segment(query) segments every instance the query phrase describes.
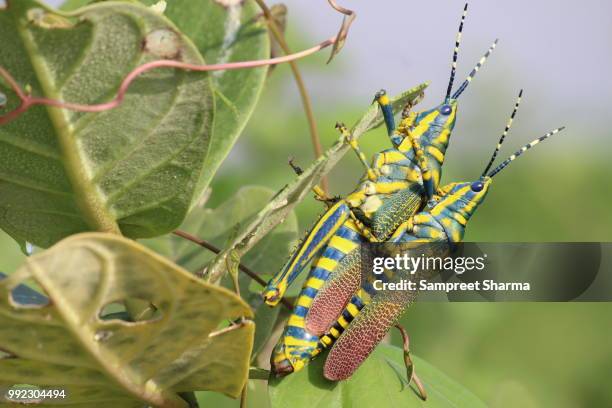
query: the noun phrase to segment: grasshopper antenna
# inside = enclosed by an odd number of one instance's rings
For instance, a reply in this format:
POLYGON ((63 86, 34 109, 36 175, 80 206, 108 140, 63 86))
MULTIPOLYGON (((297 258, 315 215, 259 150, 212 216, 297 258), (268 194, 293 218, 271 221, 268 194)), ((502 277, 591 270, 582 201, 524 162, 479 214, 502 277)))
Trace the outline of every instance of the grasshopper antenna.
POLYGON ((484 177, 490 169, 493 164, 502 145, 511 127, 519 106, 521 101, 523 90, 521 89, 519 93, 512 112, 504 130, 496 147, 488 164, 483 172, 481 177, 484 177))
POLYGON ((560 127, 550 132, 545 135, 540 137, 525 145, 520 149, 503 162, 488 174, 487 176, 492 178, 493 177, 506 167, 513 161, 529 149, 548 138, 565 129, 565 127, 560 127))
POLYGON ((480 69, 485 63, 490 55, 494 50, 498 42, 498 39, 496 39, 476 65, 465 80, 458 89, 452 96, 451 99, 457 99, 464 91, 480 69))
POLYGON ((450 98, 451 92, 455 77, 457 65, 457 61, 462 35, 463 28, 465 19, 467 15, 468 3, 466 3, 464 7, 463 13, 461 18, 459 27, 456 38, 455 47, 453 53, 450 78, 445 99, 447 102, 450 98))

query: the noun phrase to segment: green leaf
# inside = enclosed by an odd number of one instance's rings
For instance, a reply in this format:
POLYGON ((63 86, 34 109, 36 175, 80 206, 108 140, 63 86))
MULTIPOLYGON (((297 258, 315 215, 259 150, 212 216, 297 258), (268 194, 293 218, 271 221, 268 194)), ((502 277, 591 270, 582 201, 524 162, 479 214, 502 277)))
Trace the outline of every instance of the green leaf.
MULTIPOLYGON (((253 216, 271 200, 274 194, 272 190, 257 186, 248 186, 242 188, 226 201, 215 209, 196 207, 190 212, 180 229, 213 244, 219 248, 223 248, 236 228, 249 223, 253 216)), ((241 259, 241 263, 258 273, 264 274, 263 279, 279 270, 297 239, 297 219, 292 212, 282 224, 277 226, 241 259)), ((198 272, 215 257, 214 253, 180 237, 171 235, 141 241, 146 245, 171 259, 188 270, 198 272)), ((271 308, 265 305, 261 297, 261 286, 241 271, 239 279, 242 297, 254 309, 256 329, 254 351, 254 356, 264 346, 277 319, 280 308, 271 308)), ((231 283, 227 282, 228 287, 232 288, 231 283)))
MULTIPOLYGON (((210 64, 266 59, 270 57, 270 41, 264 20, 257 17, 261 12, 253 0, 243 2, 237 1, 227 2, 233 4, 225 8, 213 0, 168 0, 165 15, 176 24, 185 35, 189 36, 205 59, 210 64)), ((215 120, 211 145, 198 185, 198 191, 203 191, 210 182, 212 178, 238 138, 254 110, 264 85, 268 67, 215 72, 211 76, 215 94, 215 120)), ((157 0, 145 0, 146 4, 154 4, 157 0)))
POLYGON ((10 274, 16 270, 22 263, 25 260, 26 256, 19 246, 19 244, 8 235, 1 231, 0 232, 0 255, 0 271, 10 274))
POLYGON ((75 407, 142 406, 138 398, 154 406, 181 407, 186 406, 176 393, 193 390, 214 390, 237 398, 247 378, 254 328, 251 321, 227 327, 227 321, 252 316, 250 308, 238 297, 226 289, 204 283, 189 273, 135 242, 111 234, 85 233, 62 241, 50 249, 32 257, 15 273, 0 281, 0 349, 9 354, 0 359, 0 385, 33 384, 40 387, 53 386, 66 388, 69 398, 63 402, 75 407), (146 321, 133 322, 119 319, 118 306, 131 299, 143 300, 154 304, 158 311, 146 321), (34 281, 51 300, 47 306, 19 304, 12 297, 11 290, 27 280, 34 281))
MULTIPOLYGON (((0 128, 0 226, 15 239, 46 247, 66 236, 83 231, 119 232, 130 237, 156 236, 170 231, 181 223, 191 203, 209 146, 214 109, 209 75, 172 69, 158 69, 144 74, 132 84, 123 102, 118 108, 100 113, 82 113, 38 106, 32 108, 16 120, 0 128)), ((123 78, 135 67, 154 59, 171 58, 194 63, 204 62, 197 50, 166 18, 136 3, 118 2, 101 2, 66 15, 54 11, 33 0, 10 0, 6 9, 0 10, 0 60, 22 87, 30 87, 34 95, 73 102, 91 104, 109 101, 114 97, 123 78), (168 41, 164 50, 155 41, 168 41)), ((0 91, 8 96, 7 110, 13 110, 19 102, 15 94, 0 80, 0 91)))
MULTIPOLYGON (((213 282, 223 276, 227 256, 230 251, 235 251, 241 256, 248 251, 271 230, 284 221, 296 204, 300 202, 317 182, 334 167, 346 152, 351 148, 341 139, 329 149, 291 183, 281 190, 275 196, 253 219, 224 250, 207 269, 208 274, 213 282)), ((353 137, 358 138, 369 130, 380 126, 383 122, 382 114, 377 106, 373 105, 364 115, 352 129, 353 137)), ((397 113, 402 110, 407 103, 416 99, 428 85, 422 84, 392 99, 393 110, 397 113)))
MULTIPOLYGON (((265 59, 270 57, 270 40, 264 20, 257 17, 262 13, 253 0, 228 2, 233 4, 223 7, 218 0, 170 0, 163 14, 172 21, 184 34, 190 38, 208 63, 212 64, 265 59)), ((200 192, 205 189, 237 140, 253 112, 264 85, 269 67, 256 68, 217 72, 211 75, 215 97, 215 120, 211 144, 196 191, 200 192)), ((73 0, 62 6, 67 9, 85 5, 89 0, 73 0)), ((140 0, 144 4, 149 6, 156 4, 159 0, 140 0)))
POLYGON ((389 345, 379 345, 372 354, 348 380, 340 382, 330 382, 323 377, 323 367, 326 354, 321 355, 301 371, 289 375, 281 379, 271 379, 269 385, 269 393, 272 407, 290 407, 294 408, 320 406, 332 408, 357 406, 450 408, 464 407, 469 408, 486 407, 483 402, 435 368, 421 359, 411 356, 414 363, 415 371, 423 383, 428 396, 427 401, 422 401, 416 392, 413 384, 407 386, 406 371, 403 360, 403 350, 389 345))

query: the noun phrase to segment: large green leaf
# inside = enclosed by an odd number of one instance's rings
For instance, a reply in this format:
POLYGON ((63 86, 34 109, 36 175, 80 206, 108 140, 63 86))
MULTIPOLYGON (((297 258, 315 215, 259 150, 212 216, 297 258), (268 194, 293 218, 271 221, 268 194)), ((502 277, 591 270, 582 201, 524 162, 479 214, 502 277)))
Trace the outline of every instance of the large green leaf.
MULTIPOLYGON (((207 273, 213 282, 223 276, 226 260, 231 250, 241 255, 245 254, 271 230, 284 221, 296 204, 300 202, 319 180, 323 176, 332 169, 349 149, 348 145, 341 139, 329 149, 291 183, 277 193, 274 197, 233 240, 208 268, 207 273)), ((353 137, 358 138, 369 130, 381 125, 383 121, 382 114, 378 106, 373 105, 364 115, 352 129, 353 137)), ((407 103, 413 101, 422 94, 428 84, 421 84, 392 99, 393 112, 401 111, 407 103)))
POLYGON ((227 327, 227 322, 242 317, 253 317, 250 308, 238 297, 226 289, 204 283, 174 264, 134 242, 112 234, 86 233, 62 241, 50 249, 32 257, 15 273, 0 281, 0 349, 9 354, 0 355, 0 387, 21 384, 66 388, 69 396, 65 401, 55 401, 78 407, 142 407, 141 399, 155 406, 181 407, 185 404, 175 393, 193 390, 214 390, 236 397, 240 392, 247 378, 254 328, 251 321, 227 327), (117 305, 133 299, 146 300, 157 307, 157 313, 147 320, 134 322, 106 317, 109 305, 117 305), (28 279, 44 290, 50 301, 47 306, 18 304, 11 291, 28 279))
MULTIPOLYGON (((184 34, 190 37, 208 63, 221 63, 264 59, 270 57, 270 40, 264 20, 260 17, 261 11, 253 0, 227 2, 228 6, 224 8, 219 1, 211 0, 168 0, 165 15, 175 23, 184 34)), ((216 72, 211 75, 215 94, 215 121, 211 146, 197 190, 202 191, 208 184, 236 141, 254 110, 264 85, 268 67, 260 68, 216 72)), ((157 0, 146 0, 145 3, 152 4, 157 0)))
MULTIPOLYGON (((38 106, 31 109, 18 119, 0 128, 0 226, 15 238, 45 247, 70 234, 90 230, 121 233, 131 237, 155 236, 172 230, 182 221, 191 203, 208 149, 214 109, 210 81, 206 74, 170 69, 159 69, 142 75, 132 85, 121 107, 101 113, 82 113, 38 106)), ((116 93, 120 82, 133 68, 153 59, 172 58, 188 62, 204 63, 197 49, 164 17, 141 5, 124 2, 102 2, 76 11, 68 15, 55 12, 32 0, 10 0, 6 9, 0 11, 0 63, 13 74, 21 85, 31 87, 33 94, 67 101, 92 104, 110 100, 116 93)), ((18 103, 17 96, 0 80, 0 91, 8 95, 7 111, 14 109, 18 103)))
POLYGON ((290 407, 294 408, 307 407, 383 407, 472 408, 485 407, 483 402, 435 368, 421 359, 412 356, 416 372, 424 384, 428 397, 426 401, 421 400, 412 385, 406 385, 406 370, 403 360, 403 352, 400 348, 380 344, 372 354, 348 380, 340 382, 330 382, 323 377, 323 365, 326 354, 320 356, 303 370, 280 379, 270 379, 269 390, 272 407, 290 407))
MULTIPOLYGON (((253 0, 226 2, 230 5, 223 7, 219 1, 211 0, 170 0, 163 14, 172 21, 184 34, 190 38, 209 64, 265 59, 270 57, 270 40, 264 20, 257 17, 262 13, 253 0)), ((237 70, 212 73, 211 77, 215 94, 215 120, 210 149, 200 177, 197 191, 201 192, 209 183, 222 162, 226 157, 245 126, 253 111, 263 88, 268 67, 237 70)), ((92 0, 70 0, 62 7, 72 9, 86 4, 92 0)), ((140 0, 145 5, 155 5, 159 0, 140 0)))
MULTIPOLYGON (((196 207, 191 211, 180 229, 207 241, 220 248, 224 247, 236 228, 249 223, 253 216, 271 200, 274 194, 272 190, 257 186, 248 186, 242 188, 226 201, 215 209, 196 207)), ((261 273, 263 280, 280 269, 297 238, 297 220, 294 214, 289 214, 284 223, 276 227, 242 258, 241 262, 257 273, 261 273)), ((214 258, 215 254, 184 239, 174 236, 166 236, 141 241, 146 245, 171 259, 188 270, 196 272, 201 271, 204 266, 214 258)), ((258 352, 267 340, 279 313, 280 308, 271 308, 264 304, 260 293, 262 288, 248 276, 241 272, 239 281, 242 296, 254 310, 256 328, 254 353, 258 352)), ((231 282, 226 279, 226 284, 231 287, 231 282)))

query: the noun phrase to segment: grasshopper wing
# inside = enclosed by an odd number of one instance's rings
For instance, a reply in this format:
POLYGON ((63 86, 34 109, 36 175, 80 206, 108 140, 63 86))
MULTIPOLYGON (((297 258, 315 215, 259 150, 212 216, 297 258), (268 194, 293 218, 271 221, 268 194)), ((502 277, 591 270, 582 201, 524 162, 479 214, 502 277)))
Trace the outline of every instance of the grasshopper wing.
MULTIPOLYGON (((417 281, 423 278, 431 278, 436 271, 425 268, 415 271, 387 270, 379 276, 373 276, 364 271, 361 286, 362 290, 370 295, 370 300, 342 333, 331 349, 327 357, 324 368, 324 375, 328 380, 339 381, 349 378, 380 342, 391 328, 395 325, 403 313, 416 299, 418 291, 405 289, 395 290, 377 290, 374 280, 397 283, 410 276, 410 280, 417 281)), ((448 253, 448 246, 445 241, 429 240, 425 242, 409 241, 389 246, 384 244, 378 251, 371 250, 372 256, 383 253, 387 256, 406 253, 411 257, 432 256, 439 256, 448 253)))
POLYGON ((377 296, 373 298, 372 302, 366 305, 343 333, 331 349, 327 357, 324 367, 324 377, 333 381, 345 380, 350 377, 369 355, 399 318, 416 296, 416 293, 404 291, 395 291, 387 294, 381 299, 377 296))
MULTIPOLYGON (((363 252, 360 246, 356 246, 338 263, 334 272, 315 296, 305 320, 305 326, 308 331, 315 335, 320 336, 327 332, 334 323, 339 317, 349 302, 354 293, 358 292, 362 279, 362 269, 367 257, 363 252)), ((334 246, 334 239, 332 239, 329 244, 334 246)))

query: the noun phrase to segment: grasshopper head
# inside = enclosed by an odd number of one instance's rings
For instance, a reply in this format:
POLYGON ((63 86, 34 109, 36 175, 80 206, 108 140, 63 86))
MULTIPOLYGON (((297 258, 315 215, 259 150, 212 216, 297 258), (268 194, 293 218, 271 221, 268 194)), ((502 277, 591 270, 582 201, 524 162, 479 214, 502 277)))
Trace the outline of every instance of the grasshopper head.
POLYGON ((450 239, 456 242, 462 238, 465 227, 468 221, 487 194, 493 178, 496 175, 525 152, 534 146, 561 131, 563 127, 555 129, 525 145, 505 160, 493 170, 489 170, 503 142, 510 125, 509 123, 504 132, 497 145, 489 162, 482 175, 478 180, 471 182, 466 182, 452 183, 441 188, 438 191, 439 198, 433 205, 430 210, 431 214, 438 219, 445 228, 450 239))
POLYGON ((432 144, 442 146, 448 145, 448 139, 455 125, 458 104, 456 99, 445 99, 442 103, 435 107, 418 113, 415 120, 416 127, 423 126, 423 132, 416 130, 416 135, 421 135, 428 139, 426 144, 432 144))
POLYGON ((469 219, 486 196, 492 182, 492 178, 484 176, 473 182, 464 182, 452 183, 441 188, 440 193, 441 198, 435 207, 433 213, 451 212, 458 213, 467 220, 469 219))

